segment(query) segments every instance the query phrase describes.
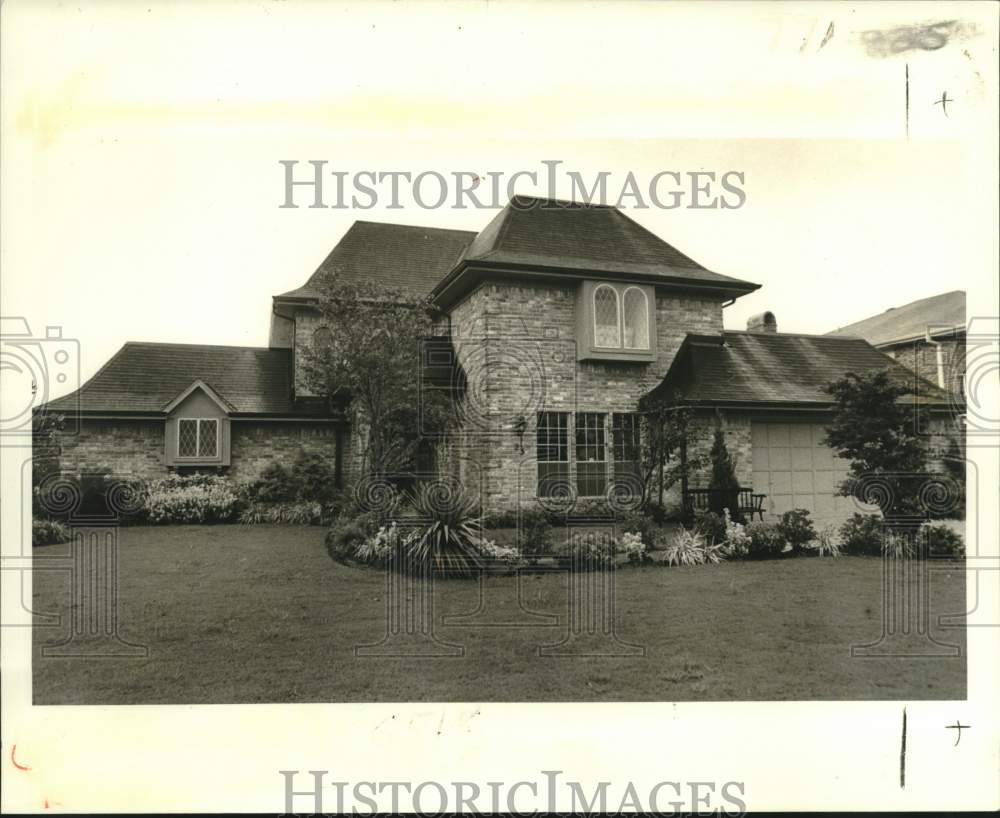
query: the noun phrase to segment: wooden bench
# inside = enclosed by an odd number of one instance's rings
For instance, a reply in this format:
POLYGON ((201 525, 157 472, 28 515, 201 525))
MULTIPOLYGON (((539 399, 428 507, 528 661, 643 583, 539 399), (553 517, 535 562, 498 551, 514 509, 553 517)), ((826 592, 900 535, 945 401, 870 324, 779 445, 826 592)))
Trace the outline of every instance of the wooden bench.
POLYGON ((756 514, 762 520, 766 494, 755 494, 750 488, 741 488, 733 490, 705 489, 689 489, 684 492, 683 499, 685 515, 691 518, 698 512, 714 511, 729 508, 731 517, 737 521, 752 520, 756 514))

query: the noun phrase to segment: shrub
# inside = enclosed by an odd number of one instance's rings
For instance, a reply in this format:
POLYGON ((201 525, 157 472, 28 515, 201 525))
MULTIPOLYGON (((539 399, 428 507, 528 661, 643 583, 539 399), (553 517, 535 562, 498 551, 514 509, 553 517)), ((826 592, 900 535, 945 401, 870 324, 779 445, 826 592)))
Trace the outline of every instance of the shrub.
POLYGON ((711 475, 709 487, 714 492, 710 497, 711 509, 719 515, 725 507, 735 508, 739 487, 739 482, 736 476, 734 463, 726 445, 724 433, 721 427, 717 427, 714 432, 713 442, 710 453, 711 465, 711 475))
POLYGON ((927 540, 927 551, 930 556, 944 558, 963 558, 965 554, 965 545, 962 536, 945 524, 925 524, 922 532, 927 540))
POLYGON ((614 556, 617 546, 615 539, 605 534, 591 531, 575 533, 571 538, 569 546, 562 554, 562 561, 575 570, 591 570, 599 568, 609 568, 614 566, 614 556))
POLYGON ((724 512, 725 536, 722 543, 727 558, 745 558, 750 554, 751 538, 747 532, 744 524, 733 521, 727 508, 724 512))
POLYGON ((315 501, 322 503, 329 503, 340 495, 336 482, 335 467, 327 458, 317 453, 301 450, 290 466, 275 462, 268 465, 250 486, 249 495, 252 502, 268 504, 315 501))
POLYGON ((786 544, 785 538, 778 524, 766 522, 752 522, 746 525, 746 532, 750 539, 748 557, 752 559, 763 559, 777 557, 782 553, 786 544))
POLYGON ((809 510, 798 508, 783 513, 778 525, 786 542, 791 545, 794 552, 798 553, 810 542, 816 539, 817 534, 810 518, 809 510))
POLYGON ((485 539, 480 542, 479 547, 480 554, 485 558, 498 564, 510 567, 518 566, 523 560, 520 550, 515 547, 497 545, 494 541, 485 539))
POLYGON ((840 533, 842 550, 847 554, 877 556, 881 554, 884 535, 883 521, 880 516, 855 513, 850 519, 844 522, 840 529, 840 533))
POLYGON ((882 542, 882 548, 887 556, 897 559, 903 559, 912 557, 915 553, 911 537, 905 532, 888 530, 883 533, 882 542))
POLYGON ((359 515, 355 517, 345 517, 337 521, 326 536, 326 543, 327 551, 333 559, 342 562, 348 561, 355 556, 357 548, 374 533, 371 529, 369 520, 366 515, 359 515))
POLYGON ((364 563, 382 565, 386 564, 395 556, 407 552, 409 548, 420 536, 420 532, 416 530, 402 530, 395 521, 386 526, 381 526, 375 534, 367 537, 355 546, 354 555, 358 560, 364 563))
POLYGON ((647 546, 639 533, 625 533, 622 537, 619 546, 619 552, 625 555, 629 562, 633 564, 639 564, 651 560, 647 550, 647 546))
POLYGON ((637 534, 645 547, 651 547, 655 545, 660 532, 660 528, 651 517, 639 512, 632 512, 623 516, 619 524, 619 528, 625 535, 632 534, 637 534))
MULTIPOLYGON (((695 514, 693 530, 703 538, 706 543, 719 543, 724 541, 727 535, 726 518, 713 511, 700 511, 695 514)), ((728 515, 728 511, 723 509, 723 514, 728 515)))
POLYGON ((71 538, 72 534, 68 526, 56 521, 32 519, 32 547, 68 542, 71 538))
POLYGON ((233 483, 225 478, 209 475, 174 476, 149 484, 145 508, 147 520, 154 524, 201 523, 219 523, 232 521, 238 515, 240 499, 233 483))
POLYGON ((520 527, 520 544, 523 555, 533 561, 539 557, 550 552, 552 547, 553 526, 547 514, 541 509, 522 510, 518 523, 520 527))
POLYGON ((482 538, 477 503, 471 496, 457 491, 447 498, 438 497, 433 488, 419 484, 412 497, 413 508, 419 517, 430 521, 420 537, 416 539, 408 549, 407 556, 414 564, 455 575, 466 575, 481 565, 478 546, 482 538))
POLYGON ((841 556, 841 548, 837 540, 837 531, 835 527, 831 525, 827 525, 818 532, 815 543, 813 547, 817 556, 826 557, 837 557, 841 556))
POLYGON ((706 563, 707 551, 707 545, 703 535, 695 531, 683 530, 668 544, 666 549, 665 562, 669 565, 697 565, 706 563))

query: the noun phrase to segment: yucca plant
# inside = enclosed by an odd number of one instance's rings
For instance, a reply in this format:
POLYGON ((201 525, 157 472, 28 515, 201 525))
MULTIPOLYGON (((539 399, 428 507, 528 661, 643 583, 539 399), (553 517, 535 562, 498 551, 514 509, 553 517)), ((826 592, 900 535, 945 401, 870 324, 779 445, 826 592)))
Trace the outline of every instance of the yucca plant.
POLYGON ((818 556, 825 557, 837 557, 841 556, 841 548, 837 540, 838 533, 836 527, 832 526, 826 526, 818 532, 815 548, 818 556))
POLYGON ((665 561, 670 565, 695 565, 704 564, 706 560, 706 551, 705 540, 700 534, 683 529, 668 546, 666 550, 665 561))
POLYGON ((438 486, 421 484, 414 491, 411 501, 413 510, 418 518, 427 521, 427 526, 423 533, 410 544, 406 555, 412 565, 430 567, 439 572, 454 575, 466 575, 484 566, 479 547, 483 538, 478 505, 475 499, 459 489, 443 491, 438 486))

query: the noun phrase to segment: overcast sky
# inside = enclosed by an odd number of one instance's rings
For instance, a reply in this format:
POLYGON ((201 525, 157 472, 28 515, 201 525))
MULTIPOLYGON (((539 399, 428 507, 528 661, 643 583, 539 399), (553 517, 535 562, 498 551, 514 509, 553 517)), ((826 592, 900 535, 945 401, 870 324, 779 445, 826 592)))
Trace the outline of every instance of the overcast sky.
MULTIPOLYGON (((739 210, 626 209, 630 216, 708 268, 764 285, 726 310, 726 327, 742 329, 749 314, 772 309, 783 332, 822 333, 893 306, 950 289, 968 289, 971 312, 996 312, 996 115, 996 34, 975 6, 956 6, 947 46, 872 57, 863 34, 909 23, 905 6, 791 5, 671 6, 550 5, 350 6, 295 3, 51 4, 6 3, 3 8, 2 314, 25 316, 36 334, 55 324, 81 344, 81 375, 86 379, 127 340, 266 345, 271 296, 302 284, 355 218, 480 230, 495 211, 446 209, 354 210, 283 209, 283 160, 327 160, 330 171, 542 171, 541 160, 556 159, 588 178, 607 170, 615 192, 630 170, 641 182, 661 171, 741 171, 747 200, 739 210), (910 74, 909 139, 906 132, 906 65, 910 74)), ((519 193, 544 192, 524 179, 519 193)))

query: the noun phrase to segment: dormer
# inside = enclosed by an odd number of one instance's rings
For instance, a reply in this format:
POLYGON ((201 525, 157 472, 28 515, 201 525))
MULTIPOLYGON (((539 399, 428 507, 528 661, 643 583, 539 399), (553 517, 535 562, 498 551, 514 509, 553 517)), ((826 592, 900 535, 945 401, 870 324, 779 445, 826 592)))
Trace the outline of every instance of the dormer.
POLYGON ((167 415, 165 434, 165 465, 176 467, 222 467, 230 465, 230 414, 234 409, 204 381, 196 380, 163 408, 167 415))
POLYGON ((577 332, 577 360, 604 360, 643 363, 653 362, 656 346, 656 327, 655 290, 651 285, 592 280, 583 280, 578 288, 576 306, 577 332))

